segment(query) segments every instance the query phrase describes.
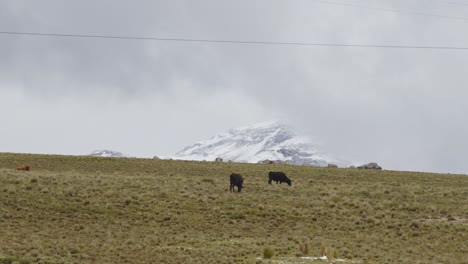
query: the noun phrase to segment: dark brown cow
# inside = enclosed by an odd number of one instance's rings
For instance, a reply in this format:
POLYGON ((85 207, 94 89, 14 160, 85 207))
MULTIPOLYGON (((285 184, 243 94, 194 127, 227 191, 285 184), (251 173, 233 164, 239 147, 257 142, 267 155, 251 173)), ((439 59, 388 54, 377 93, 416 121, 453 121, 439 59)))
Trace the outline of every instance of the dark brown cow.
POLYGON ((271 184, 273 180, 274 181, 277 183, 279 182, 280 184, 284 182, 286 182, 290 187, 292 183, 292 181, 282 172, 274 172, 270 171, 269 174, 269 178, 268 183, 271 184))
POLYGON ((238 192, 242 192, 241 191, 244 186, 243 185, 243 178, 240 174, 236 174, 234 173, 230 175, 230 192, 234 192, 234 187, 237 186, 238 190, 238 192))
POLYGON ((17 166, 16 171, 30 171, 31 166, 30 168, 30 166, 26 166, 22 167, 18 167, 17 166))

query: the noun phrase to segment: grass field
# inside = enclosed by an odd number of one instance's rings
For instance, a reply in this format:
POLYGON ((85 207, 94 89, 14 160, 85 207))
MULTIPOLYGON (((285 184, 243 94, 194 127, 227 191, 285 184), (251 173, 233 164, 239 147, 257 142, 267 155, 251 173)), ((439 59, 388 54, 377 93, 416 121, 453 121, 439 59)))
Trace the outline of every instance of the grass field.
POLYGON ((468 176, 388 171, 366 171, 354 169, 334 169, 277 165, 268 165, 119 158, 105 158, 16 154, 0 153, 0 263, 320 263, 324 261, 300 258, 306 256, 321 256, 326 252, 330 258, 343 259, 345 263, 468 263, 468 176), (291 188, 285 184, 267 185, 267 175, 269 170, 284 171, 293 181, 291 188), (229 175, 234 172, 243 174, 245 189, 240 193, 229 193, 229 175), (33 167, 30 172, 17 172, 14 167, 27 165, 33 167), (264 259, 264 252, 274 254, 271 259, 264 259))

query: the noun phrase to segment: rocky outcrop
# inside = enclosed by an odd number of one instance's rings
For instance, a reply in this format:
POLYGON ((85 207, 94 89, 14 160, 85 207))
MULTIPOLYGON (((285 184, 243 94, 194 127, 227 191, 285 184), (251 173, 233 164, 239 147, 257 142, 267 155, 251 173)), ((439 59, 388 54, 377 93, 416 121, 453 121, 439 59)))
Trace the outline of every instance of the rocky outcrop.
POLYGON ((372 162, 374 163, 371 163, 356 167, 359 169, 369 169, 378 170, 382 170, 382 167, 378 165, 379 164, 372 162))
POLYGON ((219 157, 218 156, 215 160, 215 162, 223 162, 223 159, 219 157))
POLYGON ((326 167, 331 168, 337 168, 339 167, 335 164, 328 164, 328 166, 326 167))
POLYGON ((269 159, 261 161, 260 160, 259 164, 284 164, 282 165, 287 164, 291 164, 293 163, 289 161, 277 160, 267 160, 269 159))

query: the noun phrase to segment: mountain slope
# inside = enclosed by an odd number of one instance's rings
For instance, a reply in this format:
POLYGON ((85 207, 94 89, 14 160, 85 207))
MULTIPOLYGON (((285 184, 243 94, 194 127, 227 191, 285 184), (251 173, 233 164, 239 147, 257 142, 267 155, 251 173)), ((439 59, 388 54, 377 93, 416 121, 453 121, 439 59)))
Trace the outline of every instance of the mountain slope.
POLYGON ((307 138, 298 136, 287 126, 279 122, 266 122, 250 126, 232 129, 227 132, 219 134, 208 140, 191 145, 176 153, 174 159, 199 160, 213 160, 218 157, 223 158, 225 161, 230 160, 238 162, 258 163, 267 160, 276 161, 278 160, 293 164, 301 165, 325 166, 330 162, 337 162, 333 158, 317 149, 307 138))
POLYGON ((109 150, 96 150, 94 151, 87 156, 104 157, 127 157, 123 153, 115 151, 109 150))

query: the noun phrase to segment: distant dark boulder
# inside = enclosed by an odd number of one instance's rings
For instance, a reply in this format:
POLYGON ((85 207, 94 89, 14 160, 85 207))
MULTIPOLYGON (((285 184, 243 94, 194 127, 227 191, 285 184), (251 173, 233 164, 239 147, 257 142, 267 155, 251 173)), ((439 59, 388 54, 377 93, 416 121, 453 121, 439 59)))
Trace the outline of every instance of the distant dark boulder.
POLYGON ((338 168, 338 166, 334 164, 328 164, 328 166, 326 167, 331 168, 338 168))
POLYGON ((223 159, 219 157, 218 156, 215 160, 215 162, 223 162, 223 159))
POLYGON ((356 167, 359 169, 369 169, 378 170, 382 170, 382 166, 381 168, 377 163, 368 163, 370 164, 366 164, 361 166, 356 167))

